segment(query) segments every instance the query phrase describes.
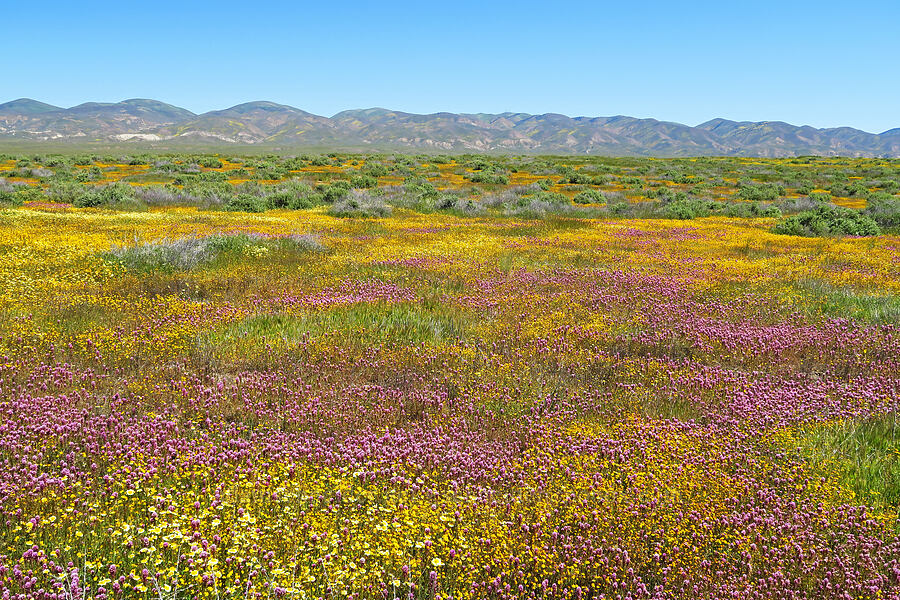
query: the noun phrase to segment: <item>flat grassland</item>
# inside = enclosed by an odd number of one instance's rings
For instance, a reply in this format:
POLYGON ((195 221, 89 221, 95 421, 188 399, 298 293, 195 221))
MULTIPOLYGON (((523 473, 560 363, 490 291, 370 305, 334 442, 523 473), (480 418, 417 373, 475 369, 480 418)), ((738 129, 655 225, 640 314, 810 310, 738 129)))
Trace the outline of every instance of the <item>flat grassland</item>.
POLYGON ((880 235, 807 237, 774 234, 770 229, 790 207, 833 203, 859 209, 900 189, 897 161, 835 159, 658 161, 625 159, 565 164, 564 159, 418 159, 345 156, 235 161, 209 157, 174 157, 139 161, 11 158, 4 163, 7 207, 0 207, 0 595, 4 598, 446 598, 900 598, 900 426, 900 238, 887 226, 880 235))

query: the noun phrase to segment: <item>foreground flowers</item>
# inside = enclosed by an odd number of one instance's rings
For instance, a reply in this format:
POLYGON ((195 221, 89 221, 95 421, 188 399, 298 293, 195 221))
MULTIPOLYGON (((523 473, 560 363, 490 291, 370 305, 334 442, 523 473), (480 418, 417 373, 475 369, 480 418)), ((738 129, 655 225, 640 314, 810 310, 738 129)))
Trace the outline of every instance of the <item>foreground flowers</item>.
POLYGON ((900 378, 900 337, 895 320, 873 317, 872 303, 889 303, 898 291, 897 239, 814 241, 772 236, 756 221, 700 220, 686 227, 663 221, 514 221, 403 214, 377 222, 340 221, 315 212, 241 216, 178 210, 134 214, 8 210, 0 227, 0 506, 0 591, 8 598, 900 598, 900 553, 895 503, 850 477, 836 451, 821 459, 809 441, 838 425, 888 422, 896 412, 900 378), (216 235, 233 237, 202 264, 167 268, 122 262, 108 252, 124 227, 144 242, 216 235), (314 234, 317 244, 290 242, 299 234, 314 234), (837 292, 850 299, 840 312, 833 305, 837 292))

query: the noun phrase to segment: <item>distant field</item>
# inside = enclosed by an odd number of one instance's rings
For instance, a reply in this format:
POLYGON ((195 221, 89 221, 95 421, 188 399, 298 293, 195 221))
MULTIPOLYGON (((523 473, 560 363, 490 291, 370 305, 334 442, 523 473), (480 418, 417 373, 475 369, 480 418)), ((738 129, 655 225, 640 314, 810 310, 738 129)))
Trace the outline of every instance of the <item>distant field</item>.
POLYGON ((46 201, 131 210, 150 207, 188 206, 257 212, 277 208, 307 208, 332 204, 352 188, 362 189, 380 203, 423 212, 448 211, 460 214, 561 214, 569 216, 654 216, 682 218, 714 214, 755 216, 797 212, 824 203, 863 211, 872 196, 897 203, 900 190, 900 160, 799 157, 786 159, 721 158, 665 159, 578 157, 534 157, 341 154, 291 156, 149 155, 0 155, 0 201, 9 204, 46 201), (103 199, 90 197, 105 188, 110 188, 103 199))
POLYGON ((873 159, 643 159, 386 155, 222 156, 34 155, 0 158, 0 598, 317 598, 655 598, 900 598, 900 235, 900 161, 873 159))

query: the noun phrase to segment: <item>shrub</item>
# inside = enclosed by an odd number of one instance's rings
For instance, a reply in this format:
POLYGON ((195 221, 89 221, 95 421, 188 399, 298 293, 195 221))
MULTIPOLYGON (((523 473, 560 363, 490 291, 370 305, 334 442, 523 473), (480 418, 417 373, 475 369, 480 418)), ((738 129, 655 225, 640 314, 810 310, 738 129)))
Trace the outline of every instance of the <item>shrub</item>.
POLYGON ((53 201, 77 205, 80 199, 84 196, 93 192, 91 188, 75 182, 66 182, 53 182, 48 189, 48 195, 53 201))
POLYGON ((366 218, 373 217, 386 217, 391 215, 391 208, 380 198, 364 190, 352 190, 340 199, 335 201, 329 210, 330 215, 343 218, 354 217, 366 218))
POLYGON ((97 181, 102 178, 103 175, 102 170, 95 166, 88 169, 79 169, 75 175, 75 180, 79 182, 90 182, 97 181))
POLYGON ((404 183, 404 191, 417 196, 419 200, 424 199, 436 200, 440 195, 440 191, 435 188, 434 185, 426 180, 419 178, 407 178, 404 183))
POLYGON ((201 166, 207 168, 222 168, 224 165, 221 160, 216 157, 200 157, 196 162, 201 166))
POLYGON ((466 175, 465 178, 474 183, 492 184, 505 185, 509 183, 508 177, 505 173, 486 170, 478 171, 466 175))
POLYGON ((762 202, 769 201, 774 201, 785 194, 785 189, 780 185, 769 183, 756 184, 748 183, 740 183, 738 186, 738 195, 742 200, 762 202))
POLYGON ((569 204, 569 199, 564 195, 560 193, 545 191, 542 190, 528 197, 528 201, 536 201, 545 202, 551 204, 569 204))
POLYGON ((680 199, 667 204, 662 211, 662 217, 670 219, 680 219, 685 220, 708 215, 708 211, 703 209, 703 207, 697 203, 680 199))
POLYGON ((12 191, 4 189, 0 189, 0 205, 11 206, 19 206, 23 203, 22 196, 12 191))
POLYGON ((448 208, 455 213, 470 217, 480 215, 486 212, 486 207, 470 198, 456 198, 455 202, 448 208))
POLYGON ((99 207, 116 209, 121 210, 134 210, 144 207, 143 203, 138 199, 133 188, 126 184, 118 183, 115 183, 95 188, 80 196, 74 200, 73 204, 78 207, 99 207))
POLYGON ((226 182, 228 177, 224 172, 210 171, 209 172, 187 173, 183 173, 176 176, 173 183, 177 185, 185 185, 194 182, 226 182))
POLYGON ((149 206, 161 206, 184 205, 188 197, 181 193, 178 189, 173 186, 167 186, 155 185, 153 186, 141 186, 135 189, 136 196, 143 202, 149 206))
POLYGON ((576 204, 591 204, 604 203, 606 200, 605 196, 598 190, 590 189, 578 193, 574 196, 573 201, 576 204))
POLYGON ((782 214, 781 210, 775 205, 755 202, 735 202, 727 205, 723 211, 724 215, 732 217, 746 218, 763 217, 780 217, 782 214))
POLYGON ((828 202, 822 200, 822 198, 826 198, 830 199, 830 195, 824 194, 814 194, 811 196, 806 196, 798 198, 784 199, 780 201, 777 205, 783 214, 794 214, 809 210, 813 210, 824 205, 833 206, 828 202))
POLYGON ((292 181, 283 184, 279 184, 272 193, 266 195, 265 200, 269 208, 279 209, 277 208, 294 210, 311 208, 321 204, 323 198, 322 194, 317 192, 310 186, 304 183, 292 181))
POLYGON ((341 199, 347 195, 352 188, 349 182, 342 180, 326 185, 321 187, 322 198, 324 202, 331 204, 341 199))
POLYGON ((364 166, 362 170, 363 174, 372 177, 382 177, 388 175, 390 171, 385 165, 378 163, 369 163, 364 166))
POLYGON ((900 227, 900 197, 882 192, 877 192, 869 196, 866 207, 863 213, 872 219, 882 227, 887 228, 891 228, 900 227))
POLYGON ((878 225, 872 218, 852 209, 833 206, 821 206, 813 210, 802 212, 779 222, 772 229, 773 233, 808 237, 849 235, 856 236, 874 236, 880 234, 880 229, 878 225))
POLYGON ((350 184, 352 188, 356 188, 363 189, 373 188, 377 186, 378 182, 377 178, 367 175, 355 175, 350 180, 350 184))
POLYGON ((224 210, 234 212, 250 212, 257 213, 266 211, 266 204, 265 199, 259 197, 248 193, 241 193, 235 195, 228 199, 223 207, 224 210))
POLYGON ((570 167, 569 167, 562 170, 563 177, 559 181, 560 184, 580 184, 584 185, 593 183, 593 178, 585 173, 582 173, 570 167))
POLYGON ((195 182, 180 189, 173 186, 166 186, 180 197, 184 199, 186 203, 193 204, 206 208, 220 208, 230 200, 234 194, 234 188, 229 184, 225 182, 214 183, 202 182, 195 182))

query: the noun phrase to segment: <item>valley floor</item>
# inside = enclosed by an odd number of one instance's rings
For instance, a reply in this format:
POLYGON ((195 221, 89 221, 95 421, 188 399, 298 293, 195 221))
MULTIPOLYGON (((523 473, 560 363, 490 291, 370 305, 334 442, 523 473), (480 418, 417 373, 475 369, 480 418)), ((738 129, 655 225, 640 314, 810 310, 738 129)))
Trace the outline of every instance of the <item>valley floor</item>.
POLYGON ((246 214, 172 208, 130 213, 39 204, 0 211, 0 592, 2 598, 900 598, 900 432, 896 420, 900 383, 900 237, 802 238, 770 234, 773 219, 712 217, 686 221, 452 216, 396 210, 390 218, 340 219, 320 209, 246 214))

